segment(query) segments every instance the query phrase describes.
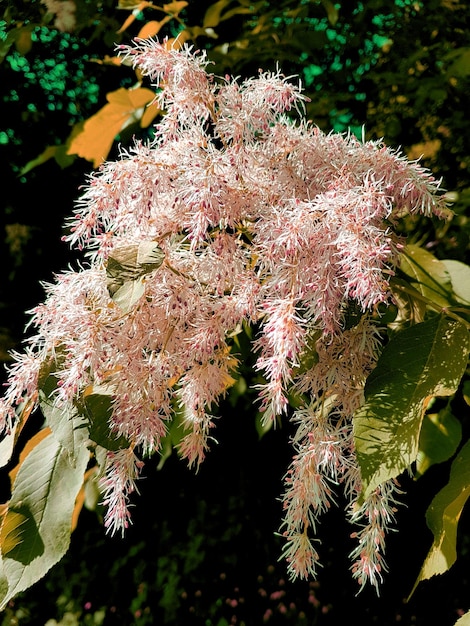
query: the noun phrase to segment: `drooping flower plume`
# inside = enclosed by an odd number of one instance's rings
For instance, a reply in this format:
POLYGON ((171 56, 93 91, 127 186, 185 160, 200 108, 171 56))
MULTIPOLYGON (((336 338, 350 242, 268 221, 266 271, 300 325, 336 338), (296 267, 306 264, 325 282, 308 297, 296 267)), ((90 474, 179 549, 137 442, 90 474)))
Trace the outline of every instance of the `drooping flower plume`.
POLYGON ((377 586, 383 567, 384 533, 392 522, 397 486, 387 483, 358 508, 361 480, 354 449, 352 416, 364 400, 362 389, 382 349, 376 309, 390 301, 389 280, 396 266, 401 242, 394 232, 395 221, 406 212, 440 215, 445 208, 432 174, 377 142, 363 142, 351 135, 327 134, 300 118, 305 97, 299 84, 292 83, 278 71, 242 81, 230 77, 218 78, 207 72, 208 59, 186 47, 179 51, 151 39, 120 48, 124 61, 137 67, 156 84, 158 105, 166 110, 150 144, 137 143, 91 176, 69 224, 68 243, 87 252, 88 267, 58 275, 54 284, 47 287, 47 300, 33 311, 32 323, 36 330, 24 354, 17 356, 1 406, 1 426, 6 433, 14 428, 18 407, 25 398, 38 403, 45 370, 53 372, 55 387, 48 399, 65 418, 83 409, 90 420, 91 398, 107 398, 109 438, 96 435, 97 425, 90 422, 90 439, 105 451, 101 469, 107 528, 121 533, 129 524, 128 497, 134 491, 143 458, 159 453, 168 429, 178 415, 182 436, 178 453, 192 465, 199 466, 216 434, 212 412, 236 378, 238 363, 232 352, 233 338, 246 325, 256 326, 256 370, 266 381, 259 387, 259 402, 266 424, 286 416, 295 423, 294 456, 285 478, 284 518, 285 553, 291 577, 316 575, 319 557, 315 536, 320 518, 335 502, 337 489, 342 488, 348 499, 348 515, 358 527, 358 548, 352 552, 353 574, 362 586, 368 581, 377 586), (292 392, 299 399, 295 410, 288 408, 292 392))

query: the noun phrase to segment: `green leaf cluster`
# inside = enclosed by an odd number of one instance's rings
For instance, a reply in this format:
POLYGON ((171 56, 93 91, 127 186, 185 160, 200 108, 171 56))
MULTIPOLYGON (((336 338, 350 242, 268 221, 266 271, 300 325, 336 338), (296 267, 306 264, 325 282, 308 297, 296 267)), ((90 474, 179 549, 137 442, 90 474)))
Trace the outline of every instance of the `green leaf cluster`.
POLYGON ((446 571, 456 560, 457 525, 464 505, 470 496, 468 441, 462 441, 462 415, 455 415, 453 407, 468 385, 468 361, 470 350, 470 305, 468 287, 470 283, 470 268, 463 263, 451 260, 440 261, 429 252, 415 245, 409 245, 403 252, 398 276, 391 283, 397 306, 397 316, 389 325, 389 340, 365 385, 365 401, 354 417, 354 437, 363 484, 362 499, 374 492, 384 481, 397 479, 403 472, 412 470, 417 480, 433 465, 453 460, 448 484, 436 495, 427 512, 426 520, 435 538, 416 583, 446 571))
MULTIPOLYGON (((45 575, 67 552, 71 534, 82 506, 90 494, 90 480, 94 485, 106 450, 115 451, 129 445, 123 437, 116 437, 110 432, 109 423, 113 400, 112 387, 104 385, 90 387, 75 404, 71 412, 65 410, 54 402, 57 389, 56 372, 62 360, 63 348, 58 347, 55 356, 44 362, 40 372, 38 387, 40 409, 45 419, 44 427, 29 440, 21 452, 18 465, 9 473, 12 483, 10 500, 2 507, 0 531, 0 611, 4 608, 12 598, 32 585, 45 575)), ((28 407, 24 407, 22 419, 18 422, 15 432, 2 442, 0 461, 4 467, 9 461, 19 433, 29 415, 28 407)), ((96 495, 92 498, 96 506, 96 495)))

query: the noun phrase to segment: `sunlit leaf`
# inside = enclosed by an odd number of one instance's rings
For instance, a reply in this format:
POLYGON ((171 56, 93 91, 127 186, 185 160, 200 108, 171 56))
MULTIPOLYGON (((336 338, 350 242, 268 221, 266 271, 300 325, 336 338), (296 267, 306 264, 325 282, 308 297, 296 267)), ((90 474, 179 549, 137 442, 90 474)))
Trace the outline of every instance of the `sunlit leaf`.
POLYGON ((106 268, 108 290, 112 296, 125 282, 135 280, 159 268, 164 261, 165 255, 156 242, 152 241, 144 241, 137 244, 132 244, 119 247, 113 250, 108 258, 106 268))
POLYGON ((423 565, 414 587, 413 592, 419 582, 445 572, 453 565, 457 556, 456 544, 458 523, 464 506, 470 495, 470 442, 467 442, 460 451, 452 464, 449 481, 447 485, 435 496, 426 513, 426 521, 434 536, 433 543, 423 565))
POLYGON ((0 468, 5 466, 10 460, 14 449, 22 430, 34 407, 35 402, 33 398, 26 400, 20 404, 16 411, 17 419, 13 427, 11 432, 3 436, 2 440, 0 442, 0 468))
POLYGON ((424 297, 441 306, 447 306, 449 303, 449 295, 452 290, 452 285, 450 276, 445 265, 429 252, 417 245, 408 245, 401 256, 400 261, 400 270, 410 277, 410 281, 413 287, 424 297))
POLYGON ((55 406, 51 398, 40 392, 40 407, 48 425, 59 442, 69 455, 71 464, 73 465, 79 449, 88 437, 88 432, 86 420, 80 415, 75 407, 66 410, 65 408, 55 406))
POLYGON ((161 29, 171 18, 170 16, 167 16, 160 21, 153 20, 146 23, 139 32, 137 36, 140 39, 144 39, 154 37, 159 33, 161 29))
POLYGON ((85 121, 81 130, 71 139, 67 154, 74 154, 93 162, 94 167, 98 167, 106 158, 117 135, 130 121, 139 119, 142 113, 136 114, 154 99, 154 92, 145 88, 129 89, 121 88, 107 94, 108 103, 100 111, 85 121))
POLYGON ((0 542, 2 550, 2 557, 0 575, 0 611, 18 593, 28 588, 46 574, 64 555, 69 547, 71 530, 72 516, 76 497, 83 481, 83 477, 89 458, 89 454, 85 446, 78 450, 73 466, 70 462, 69 454, 52 434, 47 434, 27 455, 21 463, 14 482, 9 507, 0 531, 0 542))
POLYGON ((188 2, 185 0, 175 0, 174 2, 166 3, 163 5, 163 9, 166 13, 170 13, 174 15, 176 15, 180 13, 184 8, 188 6, 188 2))
POLYGON ((468 612, 458 619, 454 626, 470 626, 470 611, 468 611, 468 612))
POLYGON ((355 414, 353 424, 357 455, 363 482, 363 498, 367 497, 383 482, 399 475, 415 461, 418 454, 421 425, 427 402, 434 396, 448 396, 455 392, 465 371, 470 347, 468 332, 464 324, 442 316, 435 316, 427 321, 406 329, 394 336, 386 346, 375 368, 370 375, 365 386, 365 403, 355 414))
POLYGON ((140 126, 143 128, 147 128, 159 114, 163 113, 154 102, 148 104, 145 108, 140 121, 140 126))
POLYGON ((47 358, 41 365, 38 379, 39 401, 41 411, 45 418, 48 426, 63 448, 68 452, 70 461, 73 465, 78 451, 88 436, 86 421, 79 414, 75 406, 57 406, 54 402, 58 381, 56 373, 64 360, 64 349, 58 345, 54 357, 47 358))
POLYGON ((165 255, 156 242, 149 242, 145 241, 138 244, 134 244, 120 247, 114 250, 108 259, 106 269, 108 290, 115 303, 125 312, 129 312, 143 295, 145 291, 145 285, 144 276, 160 267, 163 262, 165 255))
POLYGON ((118 8, 132 11, 123 24, 117 32, 119 34, 123 33, 137 18, 137 17, 145 8, 149 7, 153 7, 153 3, 145 1, 137 2, 133 0, 119 0, 118 8))
POLYGON ((442 261, 451 279, 453 291, 453 293, 457 300, 463 304, 470 305, 470 266, 467 265, 459 261, 447 259, 442 261))
POLYGON ((50 435, 51 431, 49 427, 45 427, 38 432, 32 437, 27 441, 19 456, 19 460, 16 466, 9 472, 9 476, 11 484, 15 482, 17 474, 24 461, 28 455, 42 440, 50 435))

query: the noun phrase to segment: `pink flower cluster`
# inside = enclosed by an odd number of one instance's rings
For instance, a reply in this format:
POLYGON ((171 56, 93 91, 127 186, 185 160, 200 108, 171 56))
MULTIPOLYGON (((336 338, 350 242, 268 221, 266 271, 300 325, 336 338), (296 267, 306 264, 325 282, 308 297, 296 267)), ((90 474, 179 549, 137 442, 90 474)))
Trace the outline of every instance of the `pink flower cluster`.
MULTIPOLYGON (((107 454, 102 483, 108 510, 105 522, 111 532, 122 531, 130 521, 126 502, 142 465, 137 456, 156 454, 176 412, 182 417, 180 454, 196 467, 204 459, 214 427, 211 411, 234 381, 238 364, 231 351, 234 336, 246 325, 256 325, 256 368, 265 379, 258 393, 266 422, 288 413, 289 393, 296 393, 301 405, 290 415, 298 430, 293 442, 295 455, 285 478, 285 554, 292 577, 315 575, 318 558, 314 537, 318 518, 335 500, 335 489, 342 484, 352 510, 362 487, 352 439, 352 416, 363 400, 363 386, 381 350, 375 316, 378 305, 389 300, 388 280, 397 261, 400 243, 392 228, 403 213, 440 214, 444 206, 437 194, 439 185, 428 172, 377 142, 361 142, 353 136, 326 134, 305 121, 296 121, 306 98, 300 88, 277 71, 244 81, 208 74, 206 56, 185 48, 179 51, 155 40, 140 40, 132 47, 120 47, 125 62, 138 66, 158 87, 156 98, 165 112, 151 144, 137 144, 91 176, 70 225, 69 243, 87 251, 89 267, 61 274, 47 289, 46 302, 34 310, 32 322, 37 331, 24 355, 18 355, 0 409, 2 430, 9 431, 15 423, 17 407, 25 397, 36 398, 40 365, 61 349, 53 402, 65 415, 83 394, 101 386, 112 390, 111 434, 126 439, 128 448, 107 454), (117 272, 117 284, 111 287, 110 267, 134 251, 138 260, 117 272), (346 320, 352 305, 360 313, 352 326, 346 320), (143 251, 153 248, 157 261, 153 263, 143 251)), ((384 486, 379 503, 385 513, 370 515, 378 499, 364 504, 361 515, 352 512, 353 521, 362 524, 359 549, 353 553, 353 573, 361 582, 377 583, 382 560, 375 555, 384 547, 380 534, 392 518, 393 486, 384 486)))

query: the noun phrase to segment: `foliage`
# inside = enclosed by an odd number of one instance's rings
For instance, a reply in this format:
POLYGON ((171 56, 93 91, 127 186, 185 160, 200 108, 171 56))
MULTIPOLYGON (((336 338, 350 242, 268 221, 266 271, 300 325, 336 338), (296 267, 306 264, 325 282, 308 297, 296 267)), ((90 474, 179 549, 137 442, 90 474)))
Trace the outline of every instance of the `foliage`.
MULTIPOLYGON (((28 9, 8 2, 3 52, 12 72, 23 74, 25 87, 33 85, 32 72, 46 73, 31 61, 31 51, 57 43, 61 53, 73 49, 66 69, 55 63, 48 80, 42 81, 46 105, 34 101, 37 96, 10 93, 9 125, 0 137, 7 143, 14 171, 33 178, 54 159, 62 167, 77 166, 77 154, 97 164, 115 153, 115 139, 125 143, 131 135, 153 136, 151 121, 162 113, 157 106, 145 106, 154 98, 144 75, 123 64, 111 52, 116 41, 130 36, 179 35, 179 41, 193 41, 206 49, 217 73, 255 74, 259 65, 275 71, 274 60, 280 61, 284 72, 301 74, 307 87, 309 116, 324 129, 343 130, 350 127, 360 136, 363 122, 368 137, 384 137, 390 145, 402 144, 412 159, 424 154, 425 162, 444 176, 444 185, 453 192, 455 216, 445 223, 411 214, 393 226, 417 243, 426 243, 426 248, 410 245, 400 256, 398 274, 389 282, 395 304, 378 310, 381 322, 381 354, 365 385, 366 402, 355 415, 355 434, 362 476, 380 485, 385 477, 394 478, 411 465, 417 478, 439 463, 452 461, 459 468, 469 426, 460 407, 465 406, 467 337, 469 268, 465 265, 468 243, 468 123, 461 103, 468 88, 468 55, 465 36, 468 16, 457 3, 437 2, 422 4, 407 2, 341 3, 280 3, 274 10, 271 3, 219 2, 214 4, 172 3, 159 9, 147 3, 114 11, 111 3, 80 3, 73 32, 61 33, 49 28, 55 18, 44 6, 33 2, 28 9), (22 119, 41 127, 42 134, 26 150, 13 120, 18 103, 29 102, 22 119), (60 124, 44 124, 46 106, 63 112, 60 124), (73 93, 59 84, 75 75, 73 96, 61 99, 61 92, 73 93), (403 365, 403 356, 414 356, 410 346, 415 344, 422 361, 403 365), (453 380, 444 385, 446 361, 454 371, 453 380), (376 440, 389 442, 387 456, 376 447, 376 440), (405 404, 409 422, 402 421, 402 409, 405 404), (400 375, 407 379, 404 396, 400 375), (83 64, 81 60, 94 57, 96 62, 83 64)), ((434 541, 418 581, 446 570, 455 559, 457 523, 468 491, 464 472, 453 470, 448 484, 429 507, 428 522, 434 534, 434 541)), ((158 269, 159 260, 142 264, 135 258, 123 266, 121 250, 107 261, 107 290, 126 315, 141 301, 147 279, 158 269)), ((91 449, 99 461, 100 447, 117 452, 126 441, 109 436, 112 390, 101 383, 88 390, 75 408, 85 418, 89 436, 99 447, 91 449)), ((62 418, 49 397, 58 382, 47 370, 63 364, 61 358, 43 362, 41 407, 63 449, 75 451, 77 432, 62 418)), ((21 223, 7 225, 12 256, 34 244, 34 230, 21 223)), ((9 459, 31 410, 31 402, 19 407, 20 427, 2 442, 2 459, 9 459)), ((4 555, 16 544, 20 518, 10 501, 9 522, 3 525, 4 555)), ((161 444, 167 452, 181 441, 181 423, 185 416, 175 411, 174 426, 161 444)), ((306 369, 317 364, 316 334, 309 338, 299 369, 306 369)), ((356 327, 361 314, 350 301, 343 320, 347 329, 356 327)), ((243 332, 233 338, 232 353, 242 344, 241 359, 251 360, 243 332)), ((77 469, 89 488, 95 476, 77 469)), ((239 399, 249 405, 254 393, 243 391, 239 399)), ((293 408, 300 407, 298 393, 288 396, 293 408)), ((265 432, 267 424, 258 413, 259 432, 265 432)), ((67 550, 67 539, 50 564, 67 550)), ((249 381, 256 385, 265 382, 258 376, 249 381)), ((75 518, 83 498, 83 493, 78 497, 75 518)))
MULTIPOLYGON (((257 327, 255 371, 262 372, 259 397, 265 427, 288 414, 296 429, 293 439, 295 454, 285 478, 284 552, 292 579, 316 576, 319 557, 313 543, 318 521, 334 500, 333 486, 343 484, 349 520, 358 527, 351 571, 362 589, 367 582, 378 587, 384 568, 385 535, 393 522, 399 492, 396 478, 418 460, 421 426, 429 399, 455 395, 465 372, 469 353, 467 288, 459 283, 469 268, 442 263, 414 246, 405 250, 391 228, 404 213, 446 216, 446 209, 431 174, 380 145, 360 142, 352 136, 328 135, 284 115, 299 108, 306 97, 277 71, 240 83, 228 76, 220 82, 205 72, 207 57, 152 40, 138 40, 134 48, 121 46, 122 55, 158 84, 156 103, 165 113, 149 146, 139 144, 92 177, 70 224, 69 241, 89 249, 90 267, 59 275, 32 319, 39 333, 10 369, 9 385, 2 404, 5 465, 33 406, 40 406, 48 426, 27 444, 12 478, 12 495, 2 515, 2 606, 41 577, 66 553, 71 528, 85 497, 78 498, 79 488, 97 480, 105 507, 104 522, 112 534, 126 530, 130 521, 129 500, 146 458, 160 452, 167 432, 191 467, 204 461, 214 425, 210 412, 234 382, 237 365, 232 342, 249 324, 257 327), (386 308, 395 290, 397 307, 387 326, 381 320, 379 305, 386 308), (397 267, 401 275, 390 281, 397 267)), ((449 564, 455 559, 455 526, 468 495, 465 475, 460 471, 447 488, 445 514, 455 511, 452 525, 433 525, 439 547, 449 564)), ((428 558, 421 579, 442 572, 442 564, 432 567, 428 558)))

